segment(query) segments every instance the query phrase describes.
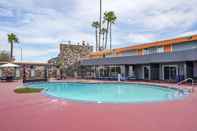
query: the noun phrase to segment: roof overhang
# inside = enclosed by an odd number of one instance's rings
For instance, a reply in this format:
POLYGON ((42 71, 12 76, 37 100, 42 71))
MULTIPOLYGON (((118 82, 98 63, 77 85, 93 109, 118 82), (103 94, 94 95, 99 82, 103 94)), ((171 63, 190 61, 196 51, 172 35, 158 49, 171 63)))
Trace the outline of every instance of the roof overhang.
POLYGON ((46 62, 16 62, 18 61, 13 62, 1 61, 0 60, 0 64, 4 64, 9 63, 20 65, 34 65, 41 66, 45 66, 52 65, 46 62))
POLYGON ((90 65, 88 66, 103 65, 115 65, 132 64, 140 64, 157 63, 163 63, 174 62, 191 61, 197 61, 197 48, 193 48, 195 49, 180 51, 168 53, 161 53, 148 55, 138 56, 132 56, 114 57, 106 58, 96 59, 92 59, 82 60, 80 64, 83 66, 90 65))

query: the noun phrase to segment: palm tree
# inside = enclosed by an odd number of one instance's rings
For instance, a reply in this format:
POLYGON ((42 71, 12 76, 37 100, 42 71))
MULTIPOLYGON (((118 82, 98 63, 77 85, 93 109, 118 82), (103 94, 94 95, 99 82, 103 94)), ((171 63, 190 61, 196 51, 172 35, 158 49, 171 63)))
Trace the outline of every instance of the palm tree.
POLYGON ((10 44, 10 59, 13 60, 13 44, 15 43, 19 43, 19 41, 17 37, 14 33, 10 33, 9 35, 8 33, 8 41, 10 44))
POLYGON ((58 69, 59 67, 60 73, 60 79, 63 79, 63 74, 65 67, 65 65, 64 60, 60 59, 58 59, 57 64, 58 69))
POLYGON ((102 0, 100 0, 100 5, 99 3, 100 8, 100 12, 99 16, 100 14, 99 25, 99 49, 100 51, 101 41, 101 37, 102 33, 101 35, 102 31, 101 33, 102 29, 102 0))
POLYGON ((105 45, 105 34, 107 31, 107 29, 106 28, 102 28, 101 30, 102 38, 102 51, 104 49, 105 45))
POLYGON ((104 21, 108 22, 107 23, 107 29, 105 43, 105 49, 107 47, 108 33, 110 30, 110 51, 112 48, 112 24, 115 24, 115 22, 117 18, 115 15, 116 14, 112 11, 108 11, 110 12, 105 12, 104 15, 104 21))
POLYGON ((95 32, 96 40, 96 52, 100 47, 100 46, 98 42, 98 29, 100 25, 98 21, 94 21, 92 24, 92 27, 95 28, 95 32))

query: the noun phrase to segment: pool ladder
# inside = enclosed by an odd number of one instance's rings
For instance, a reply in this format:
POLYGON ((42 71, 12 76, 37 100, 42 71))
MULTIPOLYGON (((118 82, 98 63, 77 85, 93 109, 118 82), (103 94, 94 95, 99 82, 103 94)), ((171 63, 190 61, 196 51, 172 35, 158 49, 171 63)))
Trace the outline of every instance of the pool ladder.
POLYGON ((188 78, 186 79, 181 81, 177 83, 177 88, 179 88, 180 90, 181 86, 178 86, 190 80, 192 83, 192 87, 191 92, 195 91, 194 90, 194 82, 193 78, 188 78))

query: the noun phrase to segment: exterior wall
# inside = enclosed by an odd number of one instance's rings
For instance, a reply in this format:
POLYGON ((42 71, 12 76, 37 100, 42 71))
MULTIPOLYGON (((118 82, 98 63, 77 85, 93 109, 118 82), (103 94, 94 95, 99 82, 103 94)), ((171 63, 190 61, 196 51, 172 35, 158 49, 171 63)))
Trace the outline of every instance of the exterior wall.
POLYGON ((153 80, 160 80, 160 64, 150 64, 150 71, 151 71, 150 75, 150 79, 153 80))
POLYGON ((68 76, 69 77, 74 77, 76 73, 79 69, 79 60, 83 58, 87 58, 88 55, 93 51, 93 47, 89 45, 84 43, 80 44, 71 44, 67 43, 69 44, 60 44, 60 52, 58 56, 58 57, 50 59, 49 62, 50 63, 56 65, 57 65, 58 61, 63 61, 64 67, 64 71, 62 72, 64 77, 68 76))
POLYGON ((197 78, 197 60, 195 63, 194 61, 194 65, 193 70, 194 68, 193 73, 194 77, 197 78))
POLYGON ((26 80, 34 80, 39 79, 37 80, 46 79, 45 75, 47 74, 45 74, 46 72, 45 73, 46 70, 44 66, 37 66, 27 65, 23 68, 25 68, 25 74, 26 72, 25 79, 26 80))
MULTIPOLYGON (((103 61, 104 65, 115 64, 119 65, 122 64, 128 64, 124 66, 127 68, 125 68, 121 67, 121 73, 124 74, 128 75, 129 65, 130 64, 139 64, 137 65, 133 65, 134 68, 133 68, 136 79, 143 79, 144 75, 143 68, 143 66, 147 66, 145 64, 143 65, 141 64, 145 63, 151 67, 152 65, 152 71, 157 71, 157 73, 153 72, 150 73, 150 76, 156 74, 157 74, 158 78, 152 77, 150 78, 155 79, 165 80, 164 79, 164 67, 167 66, 176 67, 176 79, 175 76, 175 69, 173 68, 167 69, 166 67, 166 72, 170 71, 169 72, 169 74, 174 74, 172 75, 168 75, 172 77, 166 77, 166 79, 170 79, 173 81, 178 79, 179 80, 184 79, 188 77, 197 77, 197 63, 195 55, 196 54, 197 44, 197 37, 196 35, 194 40, 193 38, 195 37, 190 37, 177 39, 162 41, 158 44, 158 42, 154 43, 150 44, 152 43, 137 46, 133 46, 123 49, 125 48, 115 49, 112 51, 116 52, 112 55, 108 54, 109 55, 105 55, 105 57, 120 57, 122 56, 124 58, 114 58, 108 59, 108 58, 103 60, 101 59, 97 61, 96 59, 91 61, 94 63, 100 65, 103 61), (157 53, 162 53, 164 54, 150 55, 149 57, 149 54, 154 54, 157 53), (123 56, 135 56, 133 57, 125 57, 123 56), (138 57, 138 56, 142 56, 143 57, 138 57), (147 55, 145 56, 142 55, 147 55), (191 61, 196 61, 194 62, 191 61)), ((98 52, 98 53, 101 57, 103 52, 98 52)), ((90 61, 87 65, 90 64, 91 66, 91 62, 90 61)))
MULTIPOLYGON (((192 36, 181 37, 172 39, 164 40, 153 42, 131 46, 123 48, 118 48, 111 50, 114 51, 116 55, 114 56, 119 56, 119 54, 121 54, 120 56, 127 56, 138 55, 142 55, 147 54, 143 52, 145 51, 146 52, 148 48, 148 50, 152 48, 156 48, 161 47, 163 48, 164 52, 168 53, 169 52, 182 50, 189 49, 196 47, 197 47, 197 35, 190 35, 192 36), (137 55, 136 53, 132 54, 134 53, 132 52, 137 52, 137 55)), ((110 55, 106 55, 106 51, 107 52, 110 50, 106 50, 104 51, 96 52, 91 54, 89 57, 90 58, 103 58, 103 55, 110 57, 110 55)), ((161 53, 160 51, 159 53, 161 53)))
POLYGON ((197 48, 197 42, 195 41, 193 42, 185 43, 174 45, 172 46, 172 50, 175 51, 179 51, 186 50, 190 49, 197 48))
POLYGON ((140 56, 144 54, 144 50, 143 49, 139 49, 141 50, 138 50, 138 55, 140 56))
MULTIPOLYGON (((0 69, 1 75, 0 77, 7 77, 9 76, 14 78, 15 79, 21 79, 24 81, 22 82, 33 81, 44 81, 42 80, 46 81, 48 78, 48 69, 49 71, 48 66, 50 65, 44 64, 45 65, 32 64, 34 63, 30 64, 21 63, 17 65, 21 66, 18 68, 8 68, 10 69, 2 68, 0 69)), ((3 62, 2 64, 4 64, 3 62)))
POLYGON ((170 45, 166 46, 164 46, 164 51, 165 53, 172 52, 172 46, 170 45))
POLYGON ((138 79, 143 79, 143 69, 142 65, 135 65, 134 68, 134 72, 137 80, 138 79))
POLYGON ((123 66, 120 66, 121 70, 121 75, 125 77, 126 75, 126 70, 125 65, 121 65, 123 66))
POLYGON ((14 79, 21 79, 22 75, 22 69, 20 68, 14 68, 16 69, 12 68, 1 68, 0 71, 0 78, 3 77, 12 76, 16 78, 14 79))
MULTIPOLYGON (((176 75, 181 77, 181 79, 185 79, 186 77, 186 66, 185 62, 182 62, 178 63, 169 63, 161 64, 157 65, 159 74, 158 75, 159 80, 164 80, 164 67, 167 66, 175 66, 177 69, 177 73, 176 75)), ((144 74, 143 67, 146 66, 150 66, 150 74, 150 78, 153 79, 153 77, 151 77, 151 75, 155 73, 151 72, 153 71, 151 65, 150 65, 144 64, 146 65, 135 65, 134 68, 134 72, 137 80, 138 79, 144 79, 144 74)), ((196 67, 195 73, 197 77, 197 68, 196 67)), ((197 67, 197 66, 197 61, 195 66, 197 67)), ((156 81, 156 78, 154 78, 155 79, 156 81)))
POLYGON ((138 55, 138 52, 136 51, 128 51, 130 52, 125 52, 118 55, 120 56, 134 56, 138 55))
POLYGON ((85 58, 87 57, 89 53, 93 51, 93 50, 92 46, 84 45, 80 45, 64 44, 60 44, 60 52, 59 56, 63 59, 67 59, 67 61, 65 61, 65 64, 72 63, 72 59, 73 60, 75 61, 76 59, 85 58))
POLYGON ((162 80, 163 80, 163 75, 162 64, 159 64, 159 79, 162 80))
POLYGON ((177 68, 177 74, 175 75, 179 76, 178 75, 183 77, 184 80, 186 76, 186 67, 185 69, 186 65, 184 62, 180 62, 182 63, 170 63, 160 64, 160 80, 164 80, 164 72, 163 68, 166 66, 176 66, 177 68))

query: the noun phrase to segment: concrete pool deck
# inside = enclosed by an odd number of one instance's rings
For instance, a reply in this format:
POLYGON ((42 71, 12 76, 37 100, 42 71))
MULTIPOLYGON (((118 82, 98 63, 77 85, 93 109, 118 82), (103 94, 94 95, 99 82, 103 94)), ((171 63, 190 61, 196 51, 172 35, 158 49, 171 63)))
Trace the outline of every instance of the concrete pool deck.
MULTIPOLYGON (((16 94, 12 91, 17 87, 23 84, 19 82, 14 82, 8 83, 4 82, 0 84, 0 131, 197 131, 197 91, 196 91, 186 98, 182 100, 155 103, 133 104, 105 104, 83 103, 64 101, 53 99, 46 97, 41 94, 16 94)), ((167 84, 163 83, 161 84, 171 86, 176 84, 167 84)), ((197 89, 197 86, 194 87, 197 89)))

